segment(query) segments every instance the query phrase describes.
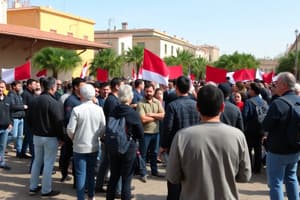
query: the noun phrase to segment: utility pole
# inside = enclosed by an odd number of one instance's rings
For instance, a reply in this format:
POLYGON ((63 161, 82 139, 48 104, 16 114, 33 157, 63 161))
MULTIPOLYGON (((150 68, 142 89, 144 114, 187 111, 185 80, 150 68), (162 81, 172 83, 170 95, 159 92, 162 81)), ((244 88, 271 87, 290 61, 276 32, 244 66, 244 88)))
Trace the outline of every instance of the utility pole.
POLYGON ((296 37, 295 44, 295 75, 297 81, 298 79, 298 31, 296 28, 295 33, 296 37))

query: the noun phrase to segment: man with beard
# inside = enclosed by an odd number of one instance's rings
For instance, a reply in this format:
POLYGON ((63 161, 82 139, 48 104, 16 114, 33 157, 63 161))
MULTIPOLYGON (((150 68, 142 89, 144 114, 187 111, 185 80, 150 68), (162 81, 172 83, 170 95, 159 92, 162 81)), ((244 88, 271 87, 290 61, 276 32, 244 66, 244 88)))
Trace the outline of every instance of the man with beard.
POLYGON ((29 106, 23 104, 23 101, 21 96, 20 93, 22 89, 22 85, 20 81, 15 81, 11 83, 12 89, 8 94, 9 99, 10 97, 11 107, 11 114, 13 119, 13 123, 12 138, 15 144, 16 152, 16 156, 20 158, 21 157, 21 153, 23 140, 23 133, 24 123, 25 111, 28 107, 29 106))
POLYGON ((138 103, 137 107, 137 111, 140 115, 143 124, 144 130, 144 138, 141 139, 139 148, 144 161, 146 161, 146 156, 148 152, 149 154, 151 172, 152 176, 162 177, 162 175, 158 173, 157 165, 157 161, 159 138, 159 120, 163 120, 165 112, 161 104, 157 99, 153 98, 155 89, 152 84, 145 84, 144 90, 145 98, 138 103))

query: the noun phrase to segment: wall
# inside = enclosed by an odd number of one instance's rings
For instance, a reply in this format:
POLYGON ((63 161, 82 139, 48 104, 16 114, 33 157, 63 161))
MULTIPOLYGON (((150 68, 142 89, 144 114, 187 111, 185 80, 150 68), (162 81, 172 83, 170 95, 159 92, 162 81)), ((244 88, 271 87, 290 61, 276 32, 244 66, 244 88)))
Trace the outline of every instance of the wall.
MULTIPOLYGON (((55 32, 58 34, 66 35, 72 37, 86 40, 90 41, 94 41, 94 21, 86 19, 76 16, 57 11, 53 9, 44 7, 28 7, 30 8, 8 9, 8 23, 10 24, 21 25, 29 27, 37 28, 43 31, 50 32, 55 32)), ((91 63, 94 57, 94 50, 88 50, 82 53, 81 49, 77 53, 81 53, 80 56, 82 59, 82 63, 73 70, 58 76, 62 79, 69 79, 72 77, 76 77, 80 75, 83 65, 87 62, 88 64, 91 63)))

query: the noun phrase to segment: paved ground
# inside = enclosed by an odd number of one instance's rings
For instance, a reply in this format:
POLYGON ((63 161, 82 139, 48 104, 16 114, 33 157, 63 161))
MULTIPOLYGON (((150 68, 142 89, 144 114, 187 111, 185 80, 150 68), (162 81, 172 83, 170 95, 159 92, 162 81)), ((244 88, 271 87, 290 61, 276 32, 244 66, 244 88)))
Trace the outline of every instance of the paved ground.
MULTIPOLYGON (((15 153, 10 151, 7 155, 8 164, 13 168, 9 171, 0 170, 0 199, 13 200, 21 200, 38 199, 42 198, 38 195, 33 197, 28 195, 28 191, 29 179, 30 175, 28 173, 29 160, 20 159, 14 158, 15 153)), ((166 181, 163 179, 149 177, 148 181, 147 183, 143 183, 136 178, 134 178, 133 183, 135 190, 133 191, 136 200, 166 200, 166 181)), ((254 175, 249 183, 238 184, 239 191, 241 200, 264 200, 268 199, 268 189, 266 183, 266 179, 264 171, 261 175, 254 175)), ((59 190, 63 193, 52 199, 63 200, 76 200, 76 194, 74 189, 72 189, 72 181, 62 183, 59 181, 61 176, 58 171, 53 177, 53 183, 54 181, 53 189, 59 190)), ((97 194, 96 197, 97 200, 101 200, 105 199, 103 195, 97 194)), ((159 172, 165 173, 165 170, 161 167, 159 172)), ((58 164, 55 164, 56 170, 58 164)))

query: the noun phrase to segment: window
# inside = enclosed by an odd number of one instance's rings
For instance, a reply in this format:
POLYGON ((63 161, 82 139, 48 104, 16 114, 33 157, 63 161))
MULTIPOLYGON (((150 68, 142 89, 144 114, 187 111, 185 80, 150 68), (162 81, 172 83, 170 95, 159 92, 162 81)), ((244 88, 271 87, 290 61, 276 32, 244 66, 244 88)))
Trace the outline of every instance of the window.
POLYGON ((173 57, 174 48, 175 47, 171 46, 171 54, 173 57))
POLYGON ((121 42, 121 53, 124 54, 125 52, 125 46, 124 42, 121 42))
POLYGON ((167 53, 167 44, 165 44, 164 46, 165 56, 167 53))
POLYGON ((138 41, 137 46, 145 47, 145 42, 139 42, 138 41))

